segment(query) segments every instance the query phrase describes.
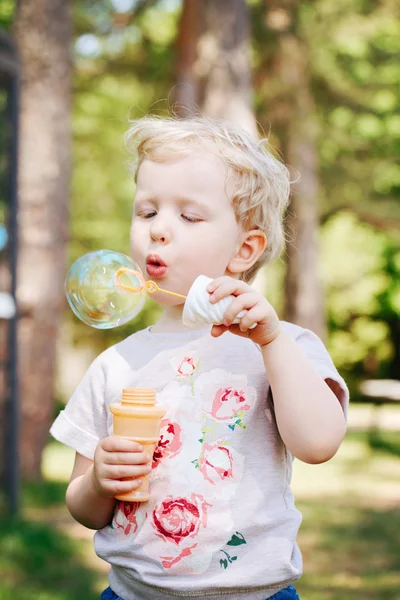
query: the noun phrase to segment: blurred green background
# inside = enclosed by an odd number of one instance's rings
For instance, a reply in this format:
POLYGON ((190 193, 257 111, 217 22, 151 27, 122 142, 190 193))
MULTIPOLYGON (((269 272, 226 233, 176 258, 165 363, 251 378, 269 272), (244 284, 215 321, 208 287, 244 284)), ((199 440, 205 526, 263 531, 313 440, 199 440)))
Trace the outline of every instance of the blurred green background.
MULTIPOLYGON (((397 406, 385 406, 376 411, 359 390, 364 379, 399 379, 400 367, 400 166, 399 63, 400 39, 399 6, 394 0, 323 0, 280 3, 248 0, 253 108, 259 131, 268 136, 273 146, 290 162, 290 149, 299 129, 305 139, 312 134, 317 166, 317 266, 324 288, 325 341, 335 363, 350 386, 353 403, 349 417, 349 433, 337 456, 327 465, 311 466, 296 462, 293 488, 304 517, 299 541, 304 554, 305 574, 297 586, 303 600, 400 600, 400 441, 400 413, 397 406), (303 50, 302 80, 289 85, 290 77, 284 69, 284 36, 288 31, 303 50), (312 102, 312 119, 299 124, 293 113, 305 89, 312 102)), ((129 227, 135 186, 128 167, 130 157, 122 140, 129 121, 149 113, 166 114, 174 104, 181 57, 177 42, 182 36, 182 2, 178 0, 141 1, 137 0, 72 1, 68 3, 72 17, 72 160, 69 202, 68 265, 88 251, 107 248, 129 254, 129 227)), ((106 567, 93 554, 90 532, 72 521, 64 505, 64 494, 72 463, 72 453, 47 438, 40 460, 42 481, 25 470, 22 517, 14 521, 5 516, 1 521, 0 600, 92 600, 106 585, 106 567)), ((152 322, 160 310, 151 300, 132 324, 106 331, 92 330, 77 320, 61 299, 62 313, 58 327, 55 370, 48 421, 55 417, 93 358, 105 348, 152 322)), ((287 262, 284 258, 266 269, 266 292, 281 316, 285 317, 285 281, 287 262)), ((14 36, 17 14, 14 0, 0 1, 0 27, 14 36)), ((36 3, 38 24, 50 5, 36 3)), ((188 56, 194 32, 185 30, 188 56)), ((34 1, 22 0, 19 7, 35 7, 34 1)), ((0 201, 0 216, 6 218, 6 205, 0 201)), ((34 27, 37 21, 24 20, 25 27, 34 27)), ((289 47, 289 67, 296 60, 289 47)), ((58 20, 56 9, 46 18, 58 20)))

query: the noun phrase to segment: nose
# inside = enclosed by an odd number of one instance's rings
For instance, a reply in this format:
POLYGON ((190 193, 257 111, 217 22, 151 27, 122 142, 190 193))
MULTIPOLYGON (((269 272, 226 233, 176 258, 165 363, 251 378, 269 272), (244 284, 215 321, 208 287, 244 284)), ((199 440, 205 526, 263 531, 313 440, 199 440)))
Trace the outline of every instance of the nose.
POLYGON ((170 229, 168 225, 165 217, 161 217, 159 214, 152 220, 150 230, 150 234, 152 241, 157 242, 166 243, 170 241, 171 235, 170 229))

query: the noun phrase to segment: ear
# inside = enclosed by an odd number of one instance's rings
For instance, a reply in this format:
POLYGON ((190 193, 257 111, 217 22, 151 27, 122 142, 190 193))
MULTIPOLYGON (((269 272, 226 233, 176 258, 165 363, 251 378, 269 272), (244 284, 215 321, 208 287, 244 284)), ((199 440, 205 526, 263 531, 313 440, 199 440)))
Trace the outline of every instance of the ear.
POLYGON ((233 274, 239 274, 244 272, 251 268, 265 250, 267 243, 267 239, 265 233, 257 229, 243 232, 239 241, 240 245, 234 256, 231 259, 226 269, 227 272, 233 274))

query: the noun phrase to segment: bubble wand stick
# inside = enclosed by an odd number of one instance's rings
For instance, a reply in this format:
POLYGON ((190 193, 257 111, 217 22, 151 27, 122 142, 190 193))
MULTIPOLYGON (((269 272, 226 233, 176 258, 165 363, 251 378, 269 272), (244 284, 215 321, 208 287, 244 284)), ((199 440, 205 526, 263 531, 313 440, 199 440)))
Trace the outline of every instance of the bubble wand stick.
POLYGON ((143 277, 141 273, 138 271, 123 267, 117 270, 116 275, 117 286, 124 290, 129 292, 136 293, 140 292, 144 288, 150 294, 157 292, 161 292, 185 299, 187 298, 187 296, 166 290, 159 287, 154 281, 150 280, 146 282, 143 277), (126 273, 136 276, 141 282, 142 286, 134 287, 127 285, 122 283, 120 279, 121 275, 125 274, 126 273))

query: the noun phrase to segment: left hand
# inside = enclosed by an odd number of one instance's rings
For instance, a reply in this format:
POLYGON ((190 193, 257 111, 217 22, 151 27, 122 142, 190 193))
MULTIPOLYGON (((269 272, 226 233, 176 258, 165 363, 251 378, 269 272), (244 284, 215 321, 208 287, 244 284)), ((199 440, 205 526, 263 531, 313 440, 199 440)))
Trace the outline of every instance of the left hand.
POLYGON ((264 296, 256 291, 249 285, 243 281, 234 279, 228 276, 223 276, 213 280, 206 288, 210 295, 210 302, 215 303, 230 295, 236 296, 227 309, 224 316, 224 324, 220 325, 213 325, 211 332, 212 337, 218 337, 228 330, 237 335, 248 338, 262 347, 268 344, 278 337, 281 330, 279 319, 274 309, 264 296), (247 311, 238 324, 232 324, 239 313, 244 310, 247 311), (252 329, 249 329, 254 323, 258 325, 252 329))

